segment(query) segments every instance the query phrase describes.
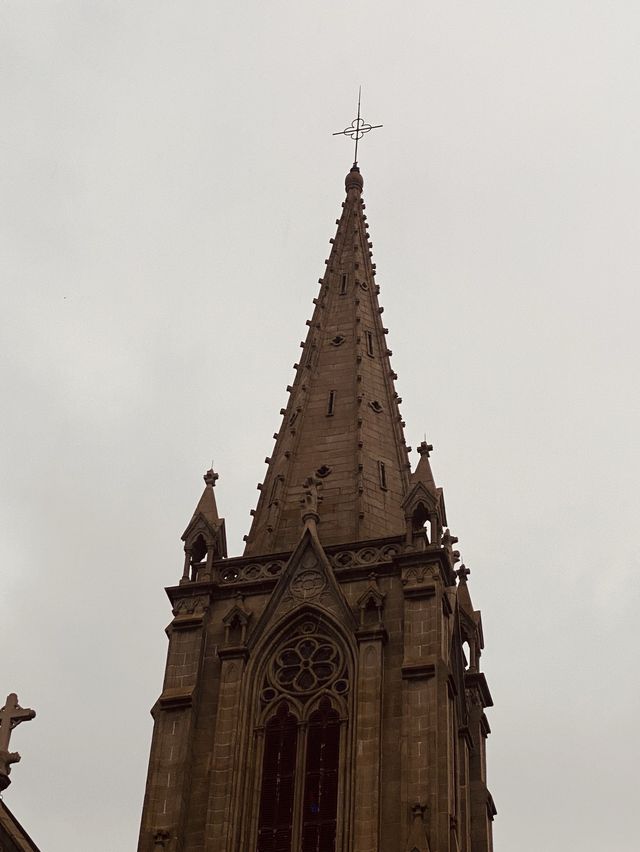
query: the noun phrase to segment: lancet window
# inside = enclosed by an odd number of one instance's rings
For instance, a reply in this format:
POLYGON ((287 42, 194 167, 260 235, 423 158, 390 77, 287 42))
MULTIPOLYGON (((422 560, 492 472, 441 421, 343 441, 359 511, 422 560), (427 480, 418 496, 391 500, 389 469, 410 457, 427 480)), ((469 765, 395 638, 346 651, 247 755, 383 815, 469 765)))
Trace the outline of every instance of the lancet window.
POLYGON ((302 622, 295 631, 279 644, 270 658, 263 678, 260 699, 260 716, 264 721, 256 852, 336 852, 340 797, 346 794, 340 783, 341 756, 346 751, 344 742, 348 718, 349 669, 346 652, 339 642, 314 621, 310 619, 302 622))

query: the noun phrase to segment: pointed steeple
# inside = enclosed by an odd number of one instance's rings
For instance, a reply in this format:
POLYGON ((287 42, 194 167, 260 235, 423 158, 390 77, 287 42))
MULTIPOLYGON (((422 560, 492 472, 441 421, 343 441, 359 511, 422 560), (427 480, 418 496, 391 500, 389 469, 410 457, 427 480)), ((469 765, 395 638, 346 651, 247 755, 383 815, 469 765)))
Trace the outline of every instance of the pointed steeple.
POLYGON ((292 386, 287 388, 290 396, 271 457, 266 460, 268 468, 246 546, 246 555, 292 550, 301 535, 300 502, 303 497, 303 484, 310 476, 320 480, 321 504, 318 533, 323 546, 404 534, 405 524, 402 502, 408 488, 410 467, 397 395, 381 315, 369 234, 362 198, 363 179, 356 164, 345 177, 346 198, 337 228, 313 313, 292 386))
POLYGON ((205 488, 192 518, 192 522, 199 515, 206 519, 211 526, 215 528, 219 524, 220 520, 218 513, 214 491, 215 484, 220 476, 211 469, 208 469, 204 475, 205 488))
POLYGON ((433 451, 433 446, 424 441, 416 448, 420 458, 415 470, 411 475, 411 486, 421 482, 428 490, 435 494, 437 490, 429 459, 431 451, 433 451))
POLYGON ((227 549, 225 525, 224 519, 219 517, 214 492, 215 481, 220 477, 210 468, 204 475, 205 488, 192 517, 182 536, 184 542, 185 560, 182 582, 197 578, 201 579, 210 578, 212 564, 214 559, 227 557, 227 549), (200 571, 197 567, 206 556, 206 569, 200 571))

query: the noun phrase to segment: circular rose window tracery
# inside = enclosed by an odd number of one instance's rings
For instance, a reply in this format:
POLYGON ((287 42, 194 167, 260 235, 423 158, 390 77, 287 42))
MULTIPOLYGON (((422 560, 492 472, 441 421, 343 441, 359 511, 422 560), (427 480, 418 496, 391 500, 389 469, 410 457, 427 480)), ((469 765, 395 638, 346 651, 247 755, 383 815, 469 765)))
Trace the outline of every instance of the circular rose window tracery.
POLYGON ((327 638, 322 636, 304 635, 289 641, 275 655, 272 670, 273 683, 282 690, 295 693, 307 693, 315 691, 334 681, 342 673, 343 661, 339 648, 327 638))

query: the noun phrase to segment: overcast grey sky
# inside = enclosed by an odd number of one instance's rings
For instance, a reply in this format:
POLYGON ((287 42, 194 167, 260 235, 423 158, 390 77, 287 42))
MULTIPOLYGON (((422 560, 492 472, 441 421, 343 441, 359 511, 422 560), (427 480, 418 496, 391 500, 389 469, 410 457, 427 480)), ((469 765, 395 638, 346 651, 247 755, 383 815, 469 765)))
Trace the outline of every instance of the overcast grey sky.
POLYGON ((2 434, 0 446, 1 696, 14 689, 38 719, 17 729, 11 744, 23 754, 4 798, 46 852, 135 850, 151 731, 149 709, 160 692, 170 610, 162 588, 179 580, 182 564, 180 537, 203 487, 201 476, 212 460, 221 477, 216 492, 234 556, 240 552, 268 455, 343 196, 351 145, 330 135, 352 120, 359 83, 366 119, 383 125, 360 149, 365 197, 409 444, 427 437, 436 446, 432 461, 483 617, 486 645, 483 661, 494 698, 488 756, 489 783, 497 805, 495 852, 637 851, 639 557, 637 542, 640 412, 637 393, 640 184, 640 4, 635 0, 344 2, 105 0, 5 0, 0 11, 1 360, 2 434))

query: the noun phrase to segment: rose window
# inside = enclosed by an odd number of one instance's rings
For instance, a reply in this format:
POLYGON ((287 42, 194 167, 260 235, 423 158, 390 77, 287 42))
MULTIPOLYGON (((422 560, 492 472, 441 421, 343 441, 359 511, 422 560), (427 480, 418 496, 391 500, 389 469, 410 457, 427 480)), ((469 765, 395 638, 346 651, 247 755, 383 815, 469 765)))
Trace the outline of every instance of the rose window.
POLYGON ((292 641, 279 650, 275 657, 273 674, 275 683, 283 690, 302 693, 314 691, 334 680, 341 673, 342 661, 339 649, 324 637, 305 636, 292 641))

